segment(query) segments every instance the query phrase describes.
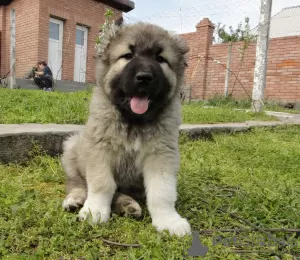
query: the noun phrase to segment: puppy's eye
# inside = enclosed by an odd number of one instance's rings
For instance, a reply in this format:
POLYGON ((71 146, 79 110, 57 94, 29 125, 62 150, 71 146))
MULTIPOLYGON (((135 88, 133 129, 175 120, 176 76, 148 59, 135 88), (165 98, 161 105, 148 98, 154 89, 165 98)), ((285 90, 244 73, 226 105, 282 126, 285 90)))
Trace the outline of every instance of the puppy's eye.
POLYGON ((160 63, 162 63, 167 62, 165 58, 160 55, 158 56, 157 56, 156 60, 160 63))
POLYGON ((122 54, 121 58, 124 58, 128 60, 131 60, 133 57, 132 53, 127 53, 123 55, 122 54))

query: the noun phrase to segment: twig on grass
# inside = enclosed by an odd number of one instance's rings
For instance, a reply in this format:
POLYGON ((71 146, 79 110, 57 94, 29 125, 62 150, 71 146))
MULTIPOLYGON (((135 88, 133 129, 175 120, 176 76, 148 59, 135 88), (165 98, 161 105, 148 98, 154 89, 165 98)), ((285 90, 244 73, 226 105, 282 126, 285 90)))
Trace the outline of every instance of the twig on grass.
POLYGON ((274 250, 231 250, 232 253, 234 253, 247 254, 252 253, 274 253, 274 250))
MULTIPOLYGON (((265 229, 258 227, 246 219, 245 219, 242 217, 233 213, 230 213, 223 209, 219 207, 216 208, 216 209, 221 212, 227 214, 233 218, 237 219, 251 227, 255 230, 256 230, 274 239, 265 229)), ((200 200, 206 204, 209 204, 208 201, 205 200, 201 198, 199 198, 200 200)), ((280 241, 280 244, 283 246, 285 246, 284 242, 280 241)))
MULTIPOLYGON (((251 227, 253 228, 249 229, 246 228, 242 229, 223 229, 224 230, 228 230, 224 232, 233 232, 237 230, 244 231, 256 230, 266 235, 270 238, 271 238, 275 241, 276 239, 269 233, 276 232, 290 232, 298 234, 300 233, 300 229, 296 229, 276 228, 261 228, 256 226, 252 223, 244 218, 233 213, 230 213, 223 209, 224 208, 217 207, 216 209, 221 212, 227 214, 231 217, 241 221, 251 227)), ((242 250, 238 249, 236 250, 232 250, 233 253, 268 253, 268 251, 252 250, 242 250)), ((278 248, 279 252, 280 251, 286 246, 285 241, 277 241, 281 244, 278 248)), ((209 205, 209 202, 201 198, 200 199, 201 201, 208 205, 209 205)), ((292 253, 295 257, 297 254, 297 252, 292 251, 292 253)), ((275 254, 275 251, 271 251, 270 253, 275 254)), ((219 230, 214 230, 217 231, 223 230, 221 229, 219 230)))
POLYGON ((142 246, 139 244, 130 244, 115 242, 105 239, 102 238, 102 241, 110 245, 120 246, 125 247, 133 247, 137 248, 142 246))

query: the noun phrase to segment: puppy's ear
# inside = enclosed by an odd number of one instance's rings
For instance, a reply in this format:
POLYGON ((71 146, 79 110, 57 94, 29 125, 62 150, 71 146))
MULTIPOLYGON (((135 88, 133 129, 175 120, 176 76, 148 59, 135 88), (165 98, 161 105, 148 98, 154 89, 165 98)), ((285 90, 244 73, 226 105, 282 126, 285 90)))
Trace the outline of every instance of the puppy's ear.
POLYGON ((173 45, 175 49, 175 52, 180 54, 182 62, 182 66, 185 68, 189 67, 188 66, 188 63, 190 48, 187 43, 186 40, 179 35, 174 33, 170 33, 170 35, 172 39, 174 44, 173 45))
POLYGON ((120 27, 121 26, 123 25, 124 20, 122 16, 120 16, 120 17, 116 19, 114 23, 115 23, 115 25, 120 27))

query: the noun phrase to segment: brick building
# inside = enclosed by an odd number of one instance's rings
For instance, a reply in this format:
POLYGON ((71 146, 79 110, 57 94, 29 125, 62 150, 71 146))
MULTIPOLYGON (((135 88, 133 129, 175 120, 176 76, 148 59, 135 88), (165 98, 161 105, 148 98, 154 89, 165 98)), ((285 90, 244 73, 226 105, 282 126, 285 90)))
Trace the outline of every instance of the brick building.
POLYGON ((104 21, 104 14, 107 8, 113 9, 115 16, 119 16, 124 12, 128 12, 134 8, 134 2, 127 0, 53 0, 49 1, 45 0, 0 0, 0 75, 4 75, 9 72, 12 66, 11 53, 12 44, 15 42, 15 69, 17 78, 21 78, 39 60, 45 60, 52 70, 55 78, 59 80, 68 80, 80 82, 95 82, 95 71, 95 39, 99 31, 99 27, 104 21), (11 37, 15 33, 15 40, 11 37))
MULTIPOLYGON (((191 98, 197 100, 207 99, 215 95, 223 95, 225 83, 226 65, 228 50, 228 43, 217 44, 213 44, 214 25, 210 20, 206 18, 196 25, 196 32, 186 33, 181 35, 188 43, 190 47, 190 57, 186 74, 186 92, 191 91, 191 98)), ((284 11, 289 13, 289 16, 281 14, 274 15, 273 24, 271 19, 271 38, 269 43, 267 72, 265 94, 265 99, 284 102, 300 102, 300 36, 290 30, 285 30, 283 25, 279 28, 277 25, 279 17, 286 19, 291 17, 291 9, 285 9, 284 11), (284 36, 284 30, 289 36, 284 36)), ((231 63, 230 69, 234 73, 230 73, 229 90, 229 94, 236 98, 251 98, 253 85, 256 49, 256 43, 251 43, 245 52, 243 60, 239 49, 244 43, 238 42, 233 44, 231 63)), ((286 22, 294 32, 300 32, 300 7, 292 8, 295 15, 293 20, 295 24, 291 21, 286 22)), ((285 22, 281 19, 281 23, 285 22)))

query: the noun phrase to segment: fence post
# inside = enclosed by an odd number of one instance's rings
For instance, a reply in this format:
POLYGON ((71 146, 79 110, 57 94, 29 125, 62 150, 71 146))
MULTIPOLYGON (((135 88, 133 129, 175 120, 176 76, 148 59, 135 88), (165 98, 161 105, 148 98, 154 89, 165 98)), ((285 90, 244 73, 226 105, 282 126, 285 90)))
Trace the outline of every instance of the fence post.
POLYGON ((224 92, 224 96, 227 97, 228 95, 228 91, 230 75, 230 68, 232 52, 232 48, 233 42, 232 44, 231 40, 228 46, 228 52, 226 70, 225 83, 224 92))
POLYGON ((195 85, 193 84, 193 97, 202 99, 205 99, 206 95, 206 83, 209 51, 211 44, 212 46, 213 38, 213 34, 215 26, 214 25, 208 18, 203 18, 196 26, 197 42, 199 46, 197 50, 197 54, 199 55, 199 67, 198 65, 199 70, 203 72, 203 73, 202 77, 200 73, 196 73, 195 77, 193 80, 195 83, 195 85))
POLYGON ((270 23, 272 4, 272 0, 261 0, 260 21, 258 31, 258 36, 256 48, 256 61, 254 73, 254 85, 252 95, 252 109, 256 112, 262 112, 263 108, 264 91, 266 83, 266 79, 267 59, 268 53, 269 33, 270 23))

